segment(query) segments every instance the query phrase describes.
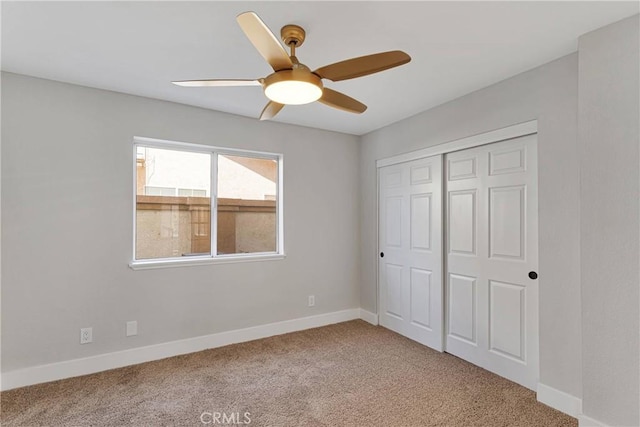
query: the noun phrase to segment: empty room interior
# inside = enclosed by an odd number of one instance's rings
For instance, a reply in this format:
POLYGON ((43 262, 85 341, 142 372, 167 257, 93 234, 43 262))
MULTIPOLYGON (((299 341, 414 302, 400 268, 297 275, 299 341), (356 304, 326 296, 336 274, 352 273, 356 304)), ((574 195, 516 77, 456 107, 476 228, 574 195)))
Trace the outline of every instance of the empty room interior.
POLYGON ((1 1, 0 278, 0 423, 7 426, 187 426, 210 425, 310 426, 640 426, 640 4, 636 1, 373 2, 115 1, 1 1))

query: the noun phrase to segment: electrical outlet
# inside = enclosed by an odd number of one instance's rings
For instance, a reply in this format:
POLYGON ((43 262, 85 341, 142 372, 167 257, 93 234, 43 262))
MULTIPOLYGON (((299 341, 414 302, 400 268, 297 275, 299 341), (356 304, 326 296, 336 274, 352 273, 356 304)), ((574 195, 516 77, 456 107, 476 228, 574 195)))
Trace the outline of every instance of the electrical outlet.
POLYGON ((80 344, 84 344, 91 343, 92 341, 92 328, 82 328, 80 331, 80 344))
POLYGON ((315 305, 315 297, 314 295, 310 295, 308 298, 308 306, 310 307, 314 307, 315 305))
POLYGON ((137 334, 137 321, 130 321, 126 322, 126 337, 138 335, 137 334))

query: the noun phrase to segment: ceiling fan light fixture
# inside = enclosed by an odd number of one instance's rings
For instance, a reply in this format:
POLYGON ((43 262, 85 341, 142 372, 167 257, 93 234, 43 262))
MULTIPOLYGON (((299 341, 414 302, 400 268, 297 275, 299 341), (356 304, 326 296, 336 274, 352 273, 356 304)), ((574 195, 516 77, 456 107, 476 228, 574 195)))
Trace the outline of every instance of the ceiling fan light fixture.
POLYGON ((319 99, 323 93, 323 85, 321 79, 313 73, 303 69, 295 69, 291 70, 283 70, 272 74, 265 79, 264 84, 264 91, 266 96, 271 100, 277 103, 288 105, 300 105, 310 103, 319 99))

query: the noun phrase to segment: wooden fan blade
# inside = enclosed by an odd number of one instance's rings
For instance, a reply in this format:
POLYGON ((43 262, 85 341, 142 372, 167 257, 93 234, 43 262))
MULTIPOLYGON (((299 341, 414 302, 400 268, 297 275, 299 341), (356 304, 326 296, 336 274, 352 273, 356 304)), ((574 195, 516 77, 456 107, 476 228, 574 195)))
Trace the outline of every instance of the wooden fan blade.
POLYGON ((313 72, 319 76, 334 81, 339 81, 363 76, 375 73, 395 67, 408 63, 411 59, 409 55, 401 51, 389 51, 350 59, 322 67, 313 72))
POLYGON ((325 87, 323 89, 323 94, 319 101, 324 104, 334 108, 353 113, 360 114, 364 112, 367 108, 366 105, 346 95, 325 87))
POLYGON ((287 69, 291 69, 293 66, 292 61, 277 38, 257 15, 253 12, 245 12, 237 16, 237 21, 243 31, 248 38, 257 50, 272 67, 276 71, 287 69))
POLYGON ((277 103, 272 101, 270 101, 265 107, 262 112, 260 116, 260 120, 269 120, 276 116, 279 112, 284 106, 284 104, 277 103))
POLYGON ((179 86, 188 87, 222 87, 245 86, 261 86, 261 80, 229 79, 209 79, 205 80, 196 80, 174 81, 172 83, 179 86))

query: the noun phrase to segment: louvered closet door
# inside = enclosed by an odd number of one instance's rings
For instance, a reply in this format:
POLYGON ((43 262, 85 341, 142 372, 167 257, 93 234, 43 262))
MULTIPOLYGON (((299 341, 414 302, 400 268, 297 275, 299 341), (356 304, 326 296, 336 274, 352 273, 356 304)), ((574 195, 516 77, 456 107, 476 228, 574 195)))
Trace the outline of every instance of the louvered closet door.
POLYGON ((381 325, 442 352, 443 342, 442 228, 442 156, 435 156, 410 162, 379 168, 379 250, 379 309, 381 325))
POLYGON ((538 270, 537 175, 536 134, 449 154, 445 158, 446 190, 446 219, 447 225, 445 242, 446 258, 446 351, 532 389, 536 389, 538 372, 538 281, 529 277, 529 273, 538 270))

